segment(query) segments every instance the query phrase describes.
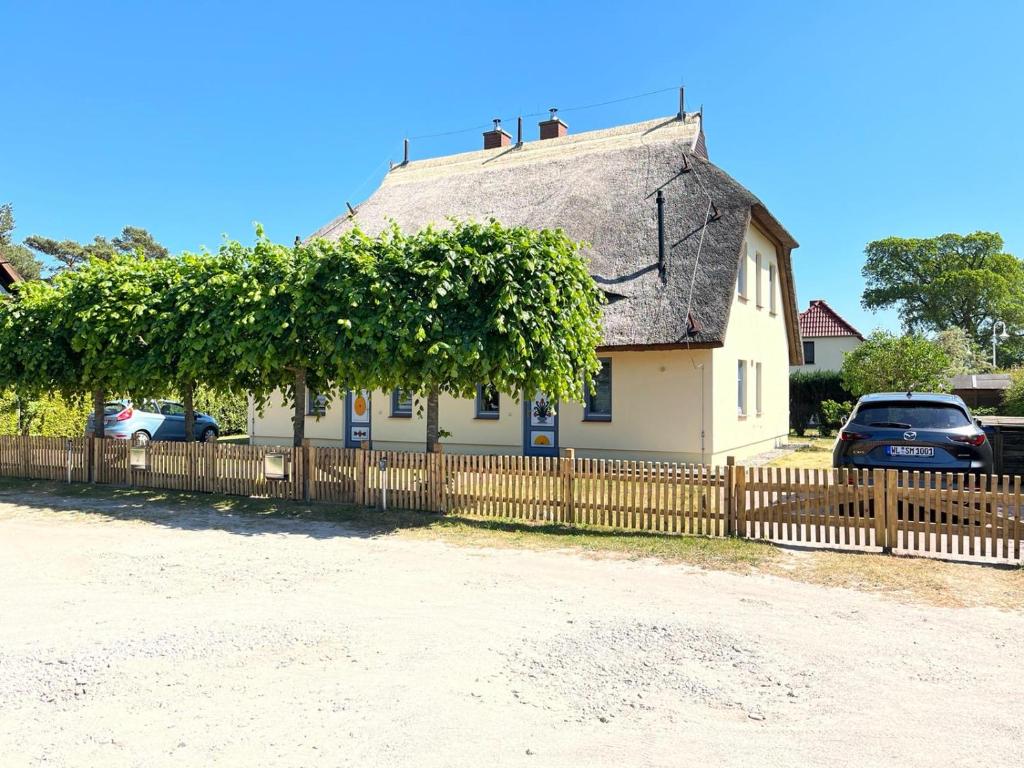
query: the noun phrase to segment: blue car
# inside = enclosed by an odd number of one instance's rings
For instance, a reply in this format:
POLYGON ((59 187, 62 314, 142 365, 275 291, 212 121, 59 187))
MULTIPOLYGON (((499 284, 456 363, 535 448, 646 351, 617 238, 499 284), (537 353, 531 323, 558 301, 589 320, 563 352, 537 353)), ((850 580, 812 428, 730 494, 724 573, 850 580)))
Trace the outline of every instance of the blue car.
MULTIPOLYGON (((105 403, 104 429, 106 438, 132 439, 141 445, 153 440, 170 441, 185 441, 185 407, 180 403, 167 400, 145 401, 136 404, 126 400, 105 403)), ((196 411, 194 435, 200 442, 216 441, 220 432, 217 423, 210 415, 196 411)), ((94 416, 90 414, 87 421, 86 434, 93 433, 94 416)))

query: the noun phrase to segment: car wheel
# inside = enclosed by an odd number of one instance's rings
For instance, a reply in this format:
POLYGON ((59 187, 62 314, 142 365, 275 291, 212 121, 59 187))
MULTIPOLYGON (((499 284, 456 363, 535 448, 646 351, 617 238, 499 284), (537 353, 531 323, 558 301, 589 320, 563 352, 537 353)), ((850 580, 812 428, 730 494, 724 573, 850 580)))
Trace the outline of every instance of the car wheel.
POLYGON ((144 446, 148 444, 151 440, 150 435, 144 431, 140 430, 135 432, 132 436, 133 440, 137 445, 144 446))
POLYGON ((201 436, 201 441, 205 443, 206 442, 215 442, 217 439, 217 433, 215 429, 209 426, 206 430, 204 430, 201 436))

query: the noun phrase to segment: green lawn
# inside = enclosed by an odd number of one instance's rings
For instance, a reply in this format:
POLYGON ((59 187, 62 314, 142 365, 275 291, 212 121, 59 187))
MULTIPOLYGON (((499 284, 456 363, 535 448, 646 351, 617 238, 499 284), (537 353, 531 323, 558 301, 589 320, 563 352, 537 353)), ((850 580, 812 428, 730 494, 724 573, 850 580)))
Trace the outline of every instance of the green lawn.
POLYGON ((832 468, 832 452, 835 441, 834 437, 823 438, 818 436, 816 430, 808 430, 805 436, 801 437, 791 434, 788 441, 793 445, 802 445, 797 450, 770 461, 767 466, 778 467, 823 469, 832 468))

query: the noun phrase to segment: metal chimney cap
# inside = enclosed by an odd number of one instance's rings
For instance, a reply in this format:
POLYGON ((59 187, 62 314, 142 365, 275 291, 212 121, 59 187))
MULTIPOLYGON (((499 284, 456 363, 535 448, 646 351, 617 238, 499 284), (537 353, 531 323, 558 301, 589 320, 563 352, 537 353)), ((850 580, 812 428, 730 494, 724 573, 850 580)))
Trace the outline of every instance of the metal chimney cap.
POLYGON ((494 125, 493 130, 500 130, 501 122, 501 118, 493 118, 493 123, 494 125))
POLYGON ((553 108, 549 108, 550 117, 548 118, 552 120, 557 119, 557 115, 558 109, 557 107, 551 107, 553 108))

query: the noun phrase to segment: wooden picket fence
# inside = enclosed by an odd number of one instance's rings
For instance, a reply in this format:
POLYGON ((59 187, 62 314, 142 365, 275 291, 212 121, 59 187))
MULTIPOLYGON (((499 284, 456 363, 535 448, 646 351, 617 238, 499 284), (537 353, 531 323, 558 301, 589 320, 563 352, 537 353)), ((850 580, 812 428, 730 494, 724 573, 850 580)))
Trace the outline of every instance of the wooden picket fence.
POLYGON ((866 470, 829 470, 699 465, 576 458, 569 449, 562 458, 398 452, 305 446, 301 448, 158 442, 144 446, 145 468, 132 468, 132 446, 127 441, 30 437, 0 437, 0 476, 66 481, 337 503, 454 514, 462 516, 589 527, 612 530, 741 537, 798 546, 883 551, 952 558, 1008 562, 1024 562, 1024 489, 1020 478, 866 470), (263 460, 271 454, 284 458, 289 471, 285 479, 266 479, 263 460))

